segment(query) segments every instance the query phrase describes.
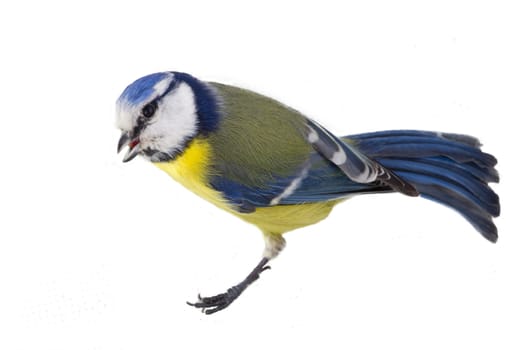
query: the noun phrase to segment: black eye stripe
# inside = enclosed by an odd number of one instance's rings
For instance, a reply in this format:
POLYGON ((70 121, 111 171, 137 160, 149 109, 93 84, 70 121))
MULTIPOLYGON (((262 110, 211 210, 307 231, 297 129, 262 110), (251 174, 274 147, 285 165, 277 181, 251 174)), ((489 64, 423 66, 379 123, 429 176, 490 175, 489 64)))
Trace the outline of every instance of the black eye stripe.
POLYGON ((153 117, 158 108, 158 102, 174 89, 178 85, 176 81, 172 80, 166 91, 162 95, 158 95, 155 99, 143 106, 139 116, 138 115, 137 123, 134 128, 132 132, 135 135, 139 135, 141 131, 145 129, 148 124, 148 120, 153 117))

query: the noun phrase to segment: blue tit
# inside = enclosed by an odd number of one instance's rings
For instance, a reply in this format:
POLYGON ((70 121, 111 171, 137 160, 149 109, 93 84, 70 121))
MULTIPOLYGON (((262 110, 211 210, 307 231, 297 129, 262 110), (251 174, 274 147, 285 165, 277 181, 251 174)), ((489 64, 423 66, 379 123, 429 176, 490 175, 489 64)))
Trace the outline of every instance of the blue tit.
POLYGON ((498 182, 495 157, 480 150, 480 143, 476 138, 458 134, 411 130, 384 131, 338 137, 318 123, 280 102, 245 89, 213 82, 204 82, 186 73, 164 72, 142 77, 126 87, 117 102, 116 123, 122 134, 118 143, 118 151, 128 148, 123 160, 127 162, 139 155, 148 160, 191 191, 239 218, 258 227, 262 231, 265 243, 263 257, 253 271, 241 282, 223 293, 210 297, 199 297, 197 302, 188 304, 210 314, 228 307, 268 267, 268 262, 277 256, 285 245, 284 233, 319 222, 327 217, 335 205, 357 194, 398 192, 408 196, 426 198, 456 210, 480 233, 491 242, 496 242, 498 234, 492 219, 500 214, 499 198, 487 183, 498 182))

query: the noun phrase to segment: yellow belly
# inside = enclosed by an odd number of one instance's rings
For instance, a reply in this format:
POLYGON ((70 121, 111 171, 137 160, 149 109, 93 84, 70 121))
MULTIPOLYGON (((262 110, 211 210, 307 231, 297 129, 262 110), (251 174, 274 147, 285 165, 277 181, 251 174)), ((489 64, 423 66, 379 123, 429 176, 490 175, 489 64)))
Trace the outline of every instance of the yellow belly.
POLYGON ((235 215, 246 221, 255 225, 261 229, 264 233, 280 234, 294 230, 299 228, 317 223, 327 217, 333 208, 340 201, 323 202, 292 205, 280 205, 268 207, 257 208, 254 213, 245 214, 235 213, 235 215))
POLYGON ((222 197, 221 193, 208 186, 206 181, 207 167, 211 151, 209 144, 200 139, 195 139, 181 156, 169 162, 158 162, 154 164, 191 191, 222 209, 227 211, 247 222, 255 225, 266 233, 281 234, 302 227, 316 223, 325 218, 339 201, 335 201, 292 205, 281 205, 258 208, 253 213, 240 213, 230 206, 227 200, 222 197))

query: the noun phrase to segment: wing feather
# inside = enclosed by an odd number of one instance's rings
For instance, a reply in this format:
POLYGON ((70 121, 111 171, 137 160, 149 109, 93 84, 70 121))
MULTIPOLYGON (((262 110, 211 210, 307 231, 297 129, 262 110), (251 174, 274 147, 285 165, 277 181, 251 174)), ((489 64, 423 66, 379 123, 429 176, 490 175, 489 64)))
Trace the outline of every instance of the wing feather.
POLYGON ((307 137, 308 141, 313 147, 318 152, 335 165, 352 180, 358 183, 371 183, 378 181, 385 185, 389 186, 394 190, 410 196, 419 196, 418 191, 410 184, 400 178, 383 166, 371 159, 349 144, 342 141, 320 125, 312 120, 307 120, 309 131, 307 137))

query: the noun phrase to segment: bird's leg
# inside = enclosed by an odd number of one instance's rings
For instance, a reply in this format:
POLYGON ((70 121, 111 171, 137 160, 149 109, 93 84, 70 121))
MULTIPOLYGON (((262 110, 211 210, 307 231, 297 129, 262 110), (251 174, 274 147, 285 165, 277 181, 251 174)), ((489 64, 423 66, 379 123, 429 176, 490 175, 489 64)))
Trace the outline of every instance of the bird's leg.
POLYGON ((252 283, 257 280, 262 272, 270 268, 270 266, 265 265, 269 262, 269 258, 263 257, 259 263, 247 277, 240 283, 228 289, 226 293, 222 293, 211 297, 202 297, 198 294, 198 301, 194 303, 187 302, 188 305, 201 309, 205 314, 212 314, 229 306, 233 301, 237 299, 242 292, 252 283))

